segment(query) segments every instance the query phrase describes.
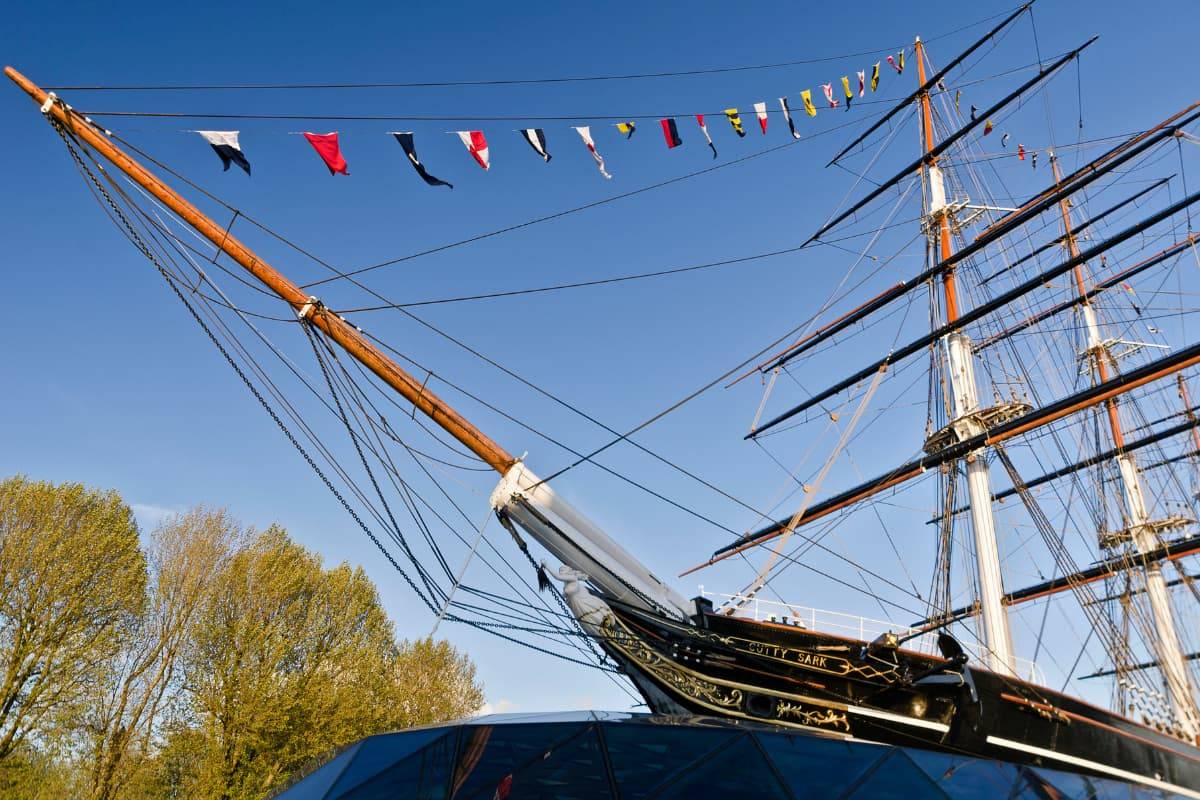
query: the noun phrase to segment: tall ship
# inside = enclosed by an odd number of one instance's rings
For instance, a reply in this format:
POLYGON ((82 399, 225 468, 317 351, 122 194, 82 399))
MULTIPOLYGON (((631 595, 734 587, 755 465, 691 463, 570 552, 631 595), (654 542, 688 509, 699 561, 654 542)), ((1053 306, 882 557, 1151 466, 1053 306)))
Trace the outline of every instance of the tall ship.
MULTIPOLYGON (((1131 286, 1150 276, 1185 313, 1187 296, 1175 272, 1200 266, 1191 214, 1200 195, 1163 169, 1164 156, 1195 143, 1200 101, 1131 134, 1030 152, 1045 187, 1026 197, 994 190, 995 126, 1076 60, 1094 39, 1046 62, 985 109, 960 103, 960 76, 1029 9, 1026 4, 940 67, 918 37, 911 48, 912 93, 840 142, 829 165, 847 166, 846 195, 801 247, 825 246, 830 269, 846 276, 811 317, 712 384, 762 387, 746 440, 788 454, 785 512, 767 516, 747 505, 747 530, 710 555, 698 554, 675 581, 662 579, 553 487, 560 473, 534 472, 537 458, 514 455, 444 400, 438 369, 415 363, 275 267, 158 174, 204 191, 12 68, 4 73, 36 102, 105 212, 146 258, 299 453, 437 619, 463 623, 627 678, 652 712, 768 723, 818 735, 924 748, 1113 778, 1184 797, 1200 798, 1200 716, 1197 687, 1200 422, 1188 385, 1200 360, 1200 341, 1173 340, 1157 312, 1131 286), (312 356, 303 368, 282 356, 275 368, 293 370, 352 445, 350 463, 339 461, 244 343, 262 332, 211 277, 218 271, 287 305, 312 356), (820 556, 841 559, 863 580, 852 591, 917 586, 913 618, 878 621, 795 604, 816 600, 801 576, 820 556), (478 507, 455 507, 469 525, 448 521, 415 491, 397 452, 438 487, 437 466, 467 458, 500 476, 488 502, 505 539, 484 538, 478 507), (835 533, 852 523, 857 548, 896 547, 895 537, 932 541, 933 561, 888 574, 862 566, 835 533), (1086 700, 1047 685, 1036 664, 1046 638, 1069 634, 1083 642, 1066 676, 1093 686, 1086 700), (826 485, 849 444, 865 435, 875 450, 895 451, 894 467, 845 486, 826 485), (468 587, 438 547, 445 535, 490 561, 512 594, 468 587), (745 563, 753 577, 726 593, 682 593, 672 585, 733 558, 745 563), (1025 608, 1043 608, 1035 652, 1019 652, 1012 620, 1025 608), (925 510, 920 529, 894 530, 878 511, 886 500, 925 510), (447 450, 438 457, 417 450, 396 431, 407 416, 447 450), (1040 578, 1024 583, 1010 572, 1005 530, 1040 578), (1078 671, 1085 652, 1104 658, 1088 676, 1078 671)), ((599 449, 576 452, 571 465, 589 463, 612 445, 635 446, 638 429, 618 431, 599 449)), ((1028 163, 1024 144, 1004 142, 1002 156, 1028 163)), ((488 397, 449 386, 489 409, 488 397)))

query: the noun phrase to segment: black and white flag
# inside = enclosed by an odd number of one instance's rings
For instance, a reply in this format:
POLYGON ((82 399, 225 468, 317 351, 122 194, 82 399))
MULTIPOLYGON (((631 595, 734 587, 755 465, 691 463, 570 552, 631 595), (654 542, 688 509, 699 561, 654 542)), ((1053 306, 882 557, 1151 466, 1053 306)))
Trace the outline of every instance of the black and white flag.
POLYGON ((802 137, 797 132, 792 118, 789 105, 786 97, 780 97, 779 100, 784 118, 787 123, 792 136, 795 139, 799 139, 802 137))
POLYGON ((240 147, 238 137, 239 131, 194 131, 207 141, 221 160, 224 170, 228 171, 231 163, 235 163, 249 175, 251 171, 250 165, 240 147))
POLYGON ((552 158, 546 148, 546 140, 543 129, 539 128, 533 128, 529 129, 521 129, 520 133, 538 155, 542 157, 544 161, 548 163, 552 158))
POLYGON ((410 162, 418 174, 428 186, 446 186, 453 189, 452 184, 429 174, 417 157, 412 132, 391 132, 401 146, 410 162))

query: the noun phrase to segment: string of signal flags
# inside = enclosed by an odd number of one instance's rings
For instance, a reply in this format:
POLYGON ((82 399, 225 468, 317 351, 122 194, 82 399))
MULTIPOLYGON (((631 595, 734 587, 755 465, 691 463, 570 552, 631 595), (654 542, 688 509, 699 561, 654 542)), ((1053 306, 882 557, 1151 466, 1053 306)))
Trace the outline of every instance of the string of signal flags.
MULTIPOLYGON (((883 72, 882 59, 867 69, 841 77, 839 87, 833 82, 820 85, 824 99, 822 106, 828 110, 844 107, 848 112, 856 99, 878 90, 883 72)), ((212 148, 227 172, 233 164, 249 175, 252 167, 240 143, 240 130, 195 130, 212 148)), ((349 175, 349 165, 342 151, 338 132, 318 133, 305 131, 298 133, 306 139, 331 175, 349 175)), ((453 189, 453 184, 432 174, 418 156, 414 131, 393 131, 388 134, 394 137, 419 178, 430 187, 444 186, 453 189)), ((491 148, 484 130, 462 130, 449 132, 458 137, 475 163, 486 172, 491 169, 491 148)), ((593 137, 591 126, 571 126, 593 160, 600 175, 606 180, 612 177, 593 137)), ((548 164, 552 159, 544 128, 525 128, 516 131, 537 156, 548 164)), ((676 117, 663 117, 657 124, 668 150, 684 145, 676 117)), ((801 138, 787 95, 778 98, 779 110, 792 138, 797 140, 801 138)), ((740 139, 748 136, 739 108, 731 107, 721 112, 732 130, 740 139)), ((716 160, 718 153, 704 114, 695 114, 694 118, 705 143, 716 160)), ((753 103, 753 112, 761 135, 767 135, 769 119, 767 102, 753 103)), ((810 118, 818 116, 818 107, 811 89, 799 92, 802 112, 810 118)), ((637 121, 631 119, 611 124, 622 139, 631 139, 639 129, 637 121)), ((905 49, 886 57, 886 64, 899 76, 905 68, 905 49)), ((990 120, 985 124, 983 136, 989 136, 995 127, 990 120)), ((1020 160, 1027 160, 1024 145, 1018 145, 1017 155, 1020 160)), ((954 101, 957 111, 961 100, 961 91, 956 91, 954 101)), ((1037 151, 1031 151, 1034 169, 1037 165, 1037 151)), ((1009 133, 1001 137, 1002 146, 1007 147, 1009 133)), ((971 119, 975 119, 976 107, 970 106, 971 119)))

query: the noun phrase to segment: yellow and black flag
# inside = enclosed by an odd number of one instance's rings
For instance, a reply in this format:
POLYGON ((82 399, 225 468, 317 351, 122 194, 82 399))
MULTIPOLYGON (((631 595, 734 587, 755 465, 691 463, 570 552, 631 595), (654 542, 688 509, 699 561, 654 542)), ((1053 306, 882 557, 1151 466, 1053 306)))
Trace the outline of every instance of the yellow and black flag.
POLYGON ((740 137, 745 137, 746 134, 741 121, 739 113, 737 108, 730 108, 723 111, 736 134, 740 137))
POLYGON ((746 133, 745 129, 742 125, 742 117, 738 113, 738 109, 734 108, 725 108, 725 117, 733 128, 733 132, 738 134, 739 137, 744 137, 746 133))
POLYGON ((627 139, 630 139, 635 132, 636 128, 636 125, 634 121, 628 121, 626 122, 617 123, 615 125, 620 133, 624 134, 627 139))
POLYGON ((873 65, 870 86, 872 92, 876 91, 879 83, 881 62, 877 62, 873 65))
POLYGON ((848 76, 842 76, 841 81, 846 101, 846 109, 849 111, 854 94, 853 93, 848 76))
POLYGON ((800 93, 805 110, 810 117, 816 117, 817 112, 812 100, 811 90, 805 90, 800 93))

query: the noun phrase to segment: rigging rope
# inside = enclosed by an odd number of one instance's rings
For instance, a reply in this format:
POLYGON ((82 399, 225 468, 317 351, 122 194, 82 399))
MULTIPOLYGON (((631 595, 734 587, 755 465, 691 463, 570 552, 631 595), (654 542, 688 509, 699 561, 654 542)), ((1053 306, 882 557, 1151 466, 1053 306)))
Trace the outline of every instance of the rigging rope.
MULTIPOLYGON (((428 599, 408 574, 391 555, 282 420, 185 296, 178 285, 178 279, 159 259, 77 151, 74 145, 79 144, 70 133, 58 125, 54 125, 76 165, 108 206, 110 216, 140 253, 152 263, 195 321, 288 440, 357 524, 431 611, 436 611, 428 599)), ((575 658, 502 633, 496 625, 449 614, 448 619, 475 627, 517 644, 553 657, 597 669, 609 674, 617 672, 611 668, 575 658)), ((127 202, 131 202, 97 162, 96 167, 104 177, 127 202)), ((558 630, 559 635, 566 634, 577 636, 575 632, 558 630)), ((526 628, 527 632, 541 634, 539 630, 526 628)), ((94 161, 94 157, 88 152, 87 157, 94 161)))
MULTIPOLYGON (((427 88, 528 85, 651 79, 778 69, 788 67, 814 64, 872 55, 907 48, 907 43, 847 53, 773 63, 670 71, 581 76, 567 76, 515 79, 407 82, 341 83, 211 84, 58 85, 46 88, 58 91, 185 91, 356 89, 405 88, 427 88)), ((1004 11, 955 28, 925 39, 926 42, 936 41, 973 28, 1010 13, 1004 11)))

